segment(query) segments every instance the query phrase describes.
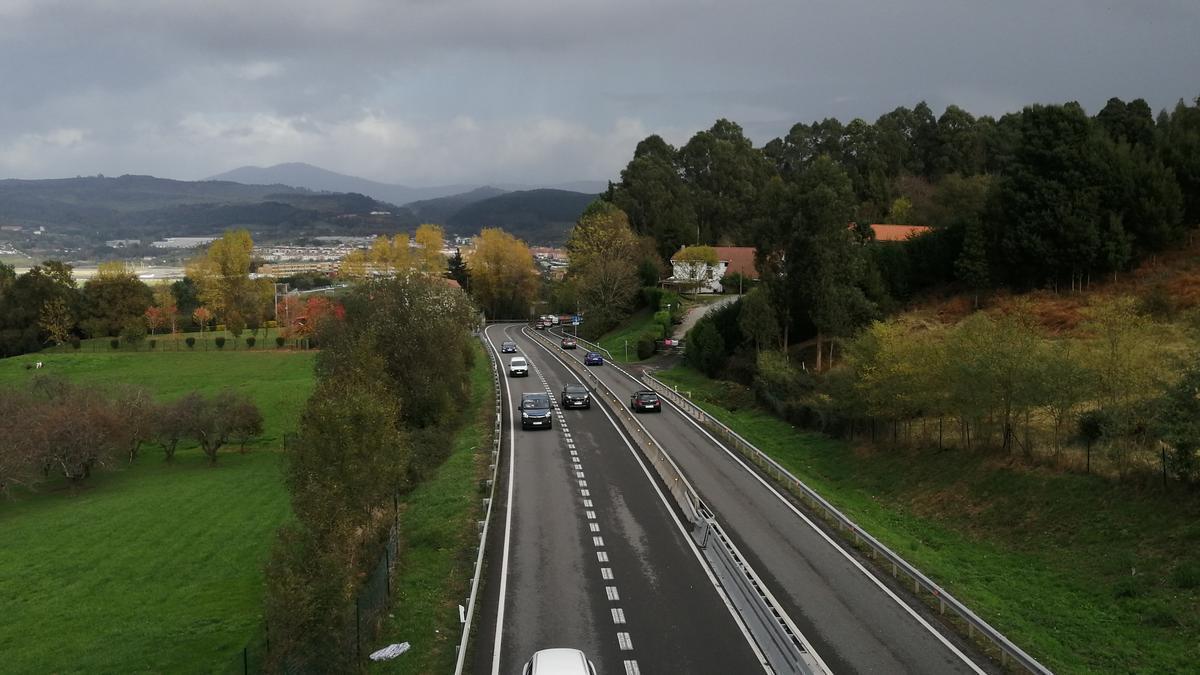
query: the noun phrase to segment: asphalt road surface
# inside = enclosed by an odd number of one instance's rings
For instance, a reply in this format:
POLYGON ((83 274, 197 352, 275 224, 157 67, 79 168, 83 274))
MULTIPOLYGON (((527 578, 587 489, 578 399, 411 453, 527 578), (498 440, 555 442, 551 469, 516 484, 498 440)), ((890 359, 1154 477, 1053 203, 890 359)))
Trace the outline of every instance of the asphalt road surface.
MULTIPOLYGON (((816 651, 834 673, 950 673, 997 672, 999 668, 968 643, 939 624, 935 616, 887 578, 874 573, 770 486, 741 459, 664 400, 662 414, 641 414, 642 423, 674 459, 698 493, 715 514, 816 651)), ((624 398, 643 387, 608 363, 591 371, 624 398)), ((578 351, 562 351, 564 356, 582 361, 585 347, 582 342, 578 351)))
POLYGON ((505 429, 496 506, 488 549, 488 587, 474 645, 472 669, 476 673, 516 674, 536 650, 554 647, 582 648, 601 673, 764 673, 763 661, 712 579, 654 477, 597 400, 590 410, 555 410, 554 429, 521 431, 518 404, 522 392, 549 391, 557 405, 563 385, 577 382, 570 370, 556 360, 558 350, 546 350, 512 324, 488 326, 485 334, 504 370, 511 355, 498 353, 501 341, 513 340, 532 366, 529 378, 510 378, 502 371, 505 429))

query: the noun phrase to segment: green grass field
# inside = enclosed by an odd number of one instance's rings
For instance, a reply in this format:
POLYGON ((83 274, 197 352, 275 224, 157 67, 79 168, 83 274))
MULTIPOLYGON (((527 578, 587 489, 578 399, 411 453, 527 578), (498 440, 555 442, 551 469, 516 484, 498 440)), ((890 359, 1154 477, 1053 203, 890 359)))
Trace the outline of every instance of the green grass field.
POLYGON ((46 364, 38 373, 59 374, 76 381, 100 384, 134 383, 147 387, 165 400, 195 389, 212 393, 227 385, 251 395, 264 413, 265 435, 243 456, 234 447, 222 452, 217 466, 211 469, 197 449, 181 449, 173 466, 163 463, 161 453, 148 446, 134 465, 96 473, 75 495, 53 480, 0 505, 0 650, 3 672, 211 672, 231 665, 261 625, 263 566, 275 530, 288 514, 287 496, 279 476, 282 434, 295 427, 299 412, 313 385, 312 352, 276 352, 228 352, 39 354, 0 360, 0 386, 18 386, 35 374, 23 366, 39 359, 46 364))
POLYGON ((637 341, 643 333, 654 332, 658 329, 653 319, 653 313, 647 309, 642 309, 631 316, 614 329, 601 337, 596 343, 609 351, 615 360, 623 362, 635 362, 639 360, 637 356, 637 341))
POLYGON ((749 398, 686 367, 660 372, 659 378, 692 393, 697 402, 781 463, 902 556, 936 580, 1055 672, 1194 672, 1200 660, 1200 495, 1178 488, 1165 494, 1153 487, 1133 487, 1093 476, 1070 474, 1025 465, 1006 456, 930 451, 870 450, 797 429, 747 403, 749 398))
POLYGON ((472 549, 477 542, 476 521, 483 515, 479 480, 485 473, 491 454, 478 451, 490 438, 494 403, 490 362, 479 348, 472 376, 472 402, 464 410, 464 425, 456 437, 451 455, 431 478, 402 500, 401 528, 401 552, 395 572, 396 603, 378 641, 380 645, 408 641, 413 649, 393 661, 373 665, 372 671, 394 673, 444 673, 453 671, 456 654, 455 648, 461 635, 456 605, 468 596, 473 567, 472 549))

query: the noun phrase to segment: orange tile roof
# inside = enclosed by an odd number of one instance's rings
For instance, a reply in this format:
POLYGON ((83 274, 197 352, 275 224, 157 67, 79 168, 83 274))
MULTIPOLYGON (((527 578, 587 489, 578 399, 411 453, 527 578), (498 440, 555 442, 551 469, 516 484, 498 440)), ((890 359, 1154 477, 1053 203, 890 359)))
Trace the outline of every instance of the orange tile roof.
POLYGON ((932 230, 930 226, 914 225, 880 224, 871 224, 870 227, 874 233, 876 241, 904 241, 910 238, 921 235, 932 230))
POLYGON ((726 277, 731 274, 739 273, 747 278, 757 280, 759 276, 755 263, 755 257, 756 249, 752 247, 714 247, 719 260, 727 261, 726 277))

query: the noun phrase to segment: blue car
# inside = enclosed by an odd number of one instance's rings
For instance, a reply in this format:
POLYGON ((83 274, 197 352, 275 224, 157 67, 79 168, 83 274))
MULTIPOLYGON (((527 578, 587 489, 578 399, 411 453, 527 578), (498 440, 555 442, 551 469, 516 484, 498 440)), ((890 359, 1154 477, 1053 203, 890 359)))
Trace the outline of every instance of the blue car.
POLYGON ((588 366, 601 366, 604 362, 602 356, 596 352, 587 352, 584 358, 584 363, 588 366))

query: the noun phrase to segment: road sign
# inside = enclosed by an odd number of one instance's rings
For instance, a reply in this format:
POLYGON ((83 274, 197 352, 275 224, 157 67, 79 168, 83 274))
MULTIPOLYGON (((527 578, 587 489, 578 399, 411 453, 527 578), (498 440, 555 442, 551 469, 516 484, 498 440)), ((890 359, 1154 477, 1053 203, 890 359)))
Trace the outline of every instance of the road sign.
POLYGON ((582 322, 582 317, 578 315, 576 315, 572 317, 572 325, 580 325, 582 322))

